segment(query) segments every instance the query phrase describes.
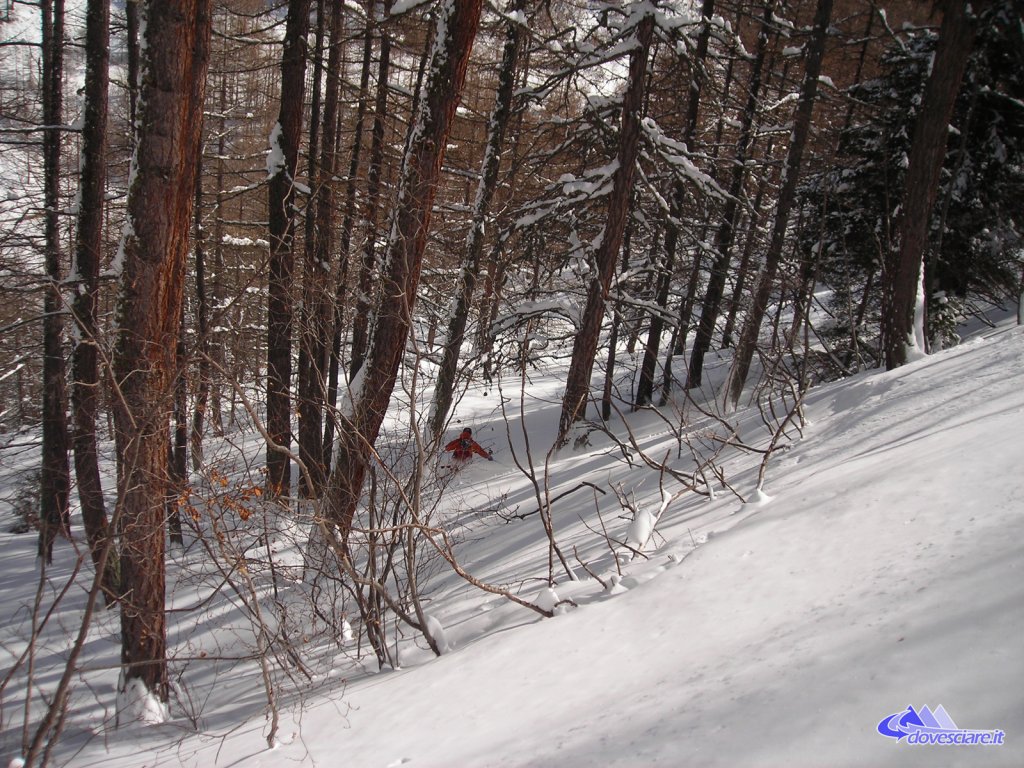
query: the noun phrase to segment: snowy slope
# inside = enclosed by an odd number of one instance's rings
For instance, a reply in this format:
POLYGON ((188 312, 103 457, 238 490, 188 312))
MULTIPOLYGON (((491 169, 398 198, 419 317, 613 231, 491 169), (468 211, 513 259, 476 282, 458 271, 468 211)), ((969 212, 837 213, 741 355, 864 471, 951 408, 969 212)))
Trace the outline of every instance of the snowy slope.
MULTIPOLYGON (((1024 459, 1024 331, 1011 327, 888 373, 872 372, 812 391, 803 436, 769 465, 765 502, 744 504, 731 493, 669 505, 643 557, 624 564, 621 583, 607 591, 593 578, 572 584, 559 575, 558 596, 576 601, 550 620, 442 577, 429 604, 454 648, 439 659, 411 648, 401 669, 371 675, 349 665, 322 671, 308 695, 286 699, 278 747, 267 750, 258 674, 235 667, 216 681, 196 735, 186 720, 95 735, 95 727, 74 719, 60 747, 57 764, 124 768, 142 766, 561 766, 1024 766, 1024 491, 1020 468, 1024 459), (879 721, 910 706, 943 707, 960 728, 1005 730, 1002 746, 915 746, 879 735, 879 721)), ((530 493, 512 466, 506 444, 496 465, 473 465, 454 491, 467 537, 462 556, 473 572, 505 585, 518 573, 524 597, 541 593, 545 557, 536 516, 508 522, 471 514, 487 500, 503 495, 506 508, 528 510, 530 493)), ((580 491, 557 505, 555 522, 564 548, 578 542, 584 560, 608 583, 615 566, 578 518, 596 525, 595 500, 580 491)), ((582 479, 627 483, 643 473, 616 462, 599 447, 590 453, 558 455, 552 462, 552 484, 567 490, 582 479)), ((8 570, 30 574, 33 541, 4 534, 0 543, 8 570)), ((522 415, 540 446, 555 412, 540 381, 533 410, 522 415)), ((478 426, 494 423, 485 397, 463 400, 461 415, 478 426)), ((658 507, 657 481, 645 476, 634 482, 642 508, 658 507)), ((757 476, 750 461, 736 464, 733 484, 749 497, 757 476)), ((653 449, 660 446, 656 420, 639 415, 632 426, 653 449)), ((5 712, 4 760, 16 754, 18 722, 5 712)), ((625 537, 629 522, 615 516, 602 498, 604 521, 625 537)), ((117 651, 110 639, 95 657, 117 651)))
POLYGON ((769 489, 774 500, 727 533, 715 538, 677 566, 666 560, 660 577, 622 595, 516 631, 512 637, 495 636, 391 680, 353 686, 345 699, 354 709, 340 747, 355 765, 386 765, 404 758, 411 765, 1020 765, 1024 759, 1019 730, 1024 721, 1024 652, 1020 642, 1024 611, 1024 484, 1020 472, 1024 401, 1019 372, 1024 361, 1024 335, 1016 330, 986 343, 973 344, 892 373, 874 373, 815 393, 808 409, 812 427, 775 473, 769 489), (881 718, 908 706, 941 703, 963 727, 1007 729, 1009 742, 1002 747, 916 748, 881 737, 874 729, 881 718))

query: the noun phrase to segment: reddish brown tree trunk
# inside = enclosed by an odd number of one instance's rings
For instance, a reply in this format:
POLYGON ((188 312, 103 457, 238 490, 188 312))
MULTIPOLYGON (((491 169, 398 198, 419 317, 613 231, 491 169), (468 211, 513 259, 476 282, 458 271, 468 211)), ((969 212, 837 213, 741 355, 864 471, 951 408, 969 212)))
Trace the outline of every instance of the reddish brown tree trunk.
MULTIPOLYGON (((507 23, 506 35, 498 78, 498 86, 493 110, 489 122, 485 154, 473 209, 473 216, 466 242, 466 252, 461 269, 461 277, 447 331, 442 361, 439 367, 429 424, 430 433, 436 438, 443 432, 453 401, 458 364, 483 252, 485 223, 497 185, 502 147, 511 112, 516 71, 525 34, 522 23, 511 18, 507 23)), ((524 0, 515 0, 511 8, 512 12, 521 12, 525 5, 524 0)))
POLYGON ((632 186, 640 134, 640 120, 646 82, 646 71, 655 19, 648 14, 638 23, 636 32, 637 44, 630 57, 629 80, 623 99, 618 155, 618 163, 609 200, 609 210, 604 235, 596 256, 597 272, 589 288, 586 306, 575 339, 559 423, 558 443, 565 444, 570 427, 584 418, 590 391, 590 380, 611 280, 622 243, 632 195, 632 186))
POLYGON ((441 7, 429 80, 404 161, 396 211, 392 223, 386 274, 377 313, 378 321, 370 351, 353 387, 351 406, 342 410, 343 421, 337 447, 337 463, 331 476, 327 512, 347 543, 372 451, 394 388, 412 320, 422 260, 448 136, 465 77, 470 54, 479 23, 482 0, 455 0, 441 7))
POLYGON ((140 682, 147 694, 164 703, 168 698, 164 580, 165 531, 164 504, 168 480, 167 441, 190 224, 198 162, 211 21, 209 0, 150 0, 147 17, 133 182, 128 199, 128 220, 122 240, 123 257, 114 366, 117 393, 114 411, 118 458, 122 584, 122 657, 125 692, 140 682))

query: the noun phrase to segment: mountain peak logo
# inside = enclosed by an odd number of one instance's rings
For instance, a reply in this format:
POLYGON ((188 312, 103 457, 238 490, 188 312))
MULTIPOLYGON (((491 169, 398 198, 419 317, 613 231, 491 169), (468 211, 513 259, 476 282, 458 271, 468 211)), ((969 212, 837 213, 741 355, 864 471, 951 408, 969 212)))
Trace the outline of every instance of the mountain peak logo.
POLYGON ((880 735, 901 741, 906 738, 905 743, 919 745, 1003 745, 1005 734, 1003 730, 978 730, 958 728, 943 706, 939 705, 934 711, 925 705, 918 710, 909 705, 906 710, 889 715, 878 723, 877 730, 880 735))

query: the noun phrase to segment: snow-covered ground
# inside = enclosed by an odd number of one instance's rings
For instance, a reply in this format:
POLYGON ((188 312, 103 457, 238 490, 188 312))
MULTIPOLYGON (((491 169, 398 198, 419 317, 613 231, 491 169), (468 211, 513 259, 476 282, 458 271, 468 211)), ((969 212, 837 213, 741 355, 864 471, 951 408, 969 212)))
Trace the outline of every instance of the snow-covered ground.
MULTIPOLYGON (((172 645, 187 662, 174 666, 189 697, 165 724, 112 729, 118 636, 115 615, 97 619, 54 764, 98 767, 445 766, 1024 766, 1024 342, 1024 330, 1009 325, 890 373, 874 371, 812 390, 805 401, 806 423, 770 461, 762 492, 756 493, 759 454, 723 453, 716 464, 735 493, 716 481, 712 498, 691 492, 672 498, 639 556, 615 545, 617 561, 599 531, 603 522, 613 539, 635 542, 642 525, 631 523, 611 491, 616 485, 648 518, 662 507, 658 475, 634 457, 631 467, 605 436, 583 451, 564 450, 551 459, 547 474, 553 502, 554 532, 578 580, 556 565, 554 595, 546 592, 548 549, 531 487, 516 469, 511 454, 523 455, 525 425, 538 470, 557 421, 558 371, 536 374, 520 409, 517 390, 508 404, 509 430, 496 410, 497 392, 471 389, 457 413, 498 460, 473 464, 454 481, 440 508, 460 540, 459 559, 472 574, 538 603, 557 606, 550 620, 435 568, 425 605, 448 651, 436 659, 421 642, 406 642, 400 668, 378 673, 350 647, 309 649, 329 662, 311 665, 312 679, 282 693, 278 744, 268 750, 266 701, 257 664, 228 660, 254 645, 234 601, 225 598, 197 604, 187 578, 191 554, 176 560, 174 602, 172 645), (1001 745, 921 746, 880 734, 879 725, 893 714, 940 708, 961 729, 1002 731, 1001 745)), ((32 536, 1 534, 0 592, 8 619, 0 629, 0 674, 22 653, 37 574, 32 536)), ((638 446, 683 468, 688 457, 660 417, 640 412, 627 418, 638 446)), ((20 754, 24 679, 21 672, 3 690, 0 765, 20 754)), ((59 673, 49 656, 67 646, 54 639, 39 650, 36 697, 48 695, 59 673)), ((72 635, 83 599, 74 589, 51 624, 72 635)), ((759 416, 737 414, 740 438, 764 448, 759 416)), ((711 427, 689 416, 696 440, 711 427)), ((673 496, 682 486, 666 477, 663 489, 673 496)), ((66 564, 71 549, 64 543, 57 557, 66 564)), ((59 562, 50 583, 62 584, 59 562)))

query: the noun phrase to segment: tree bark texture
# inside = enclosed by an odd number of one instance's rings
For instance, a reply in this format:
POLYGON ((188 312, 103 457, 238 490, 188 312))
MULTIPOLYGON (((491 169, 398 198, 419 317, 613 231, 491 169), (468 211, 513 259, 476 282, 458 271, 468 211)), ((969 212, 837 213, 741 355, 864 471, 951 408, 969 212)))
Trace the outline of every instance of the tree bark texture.
POLYGON ((323 415, 326 398, 326 370, 330 321, 333 315, 331 303, 332 252, 334 243, 334 217, 337 164, 337 122, 341 83, 342 21, 344 8, 336 3, 329 3, 329 47, 322 126, 321 157, 311 204, 315 221, 314 236, 305 243, 303 282, 302 321, 300 325, 298 387, 299 455, 309 475, 303 474, 299 480, 300 496, 314 498, 319 496, 326 478, 323 454, 323 415))
POLYGON ((397 204, 392 220, 386 269, 377 315, 377 323, 370 351, 352 387, 352 404, 343 410, 337 449, 337 461, 330 481, 327 514, 347 543, 372 451, 395 385, 411 324, 425 246, 448 136, 464 81, 470 54, 479 23, 482 0, 452 0, 440 7, 430 73, 403 164, 397 204))
MULTIPOLYGON (((522 48, 524 29, 518 21, 509 18, 498 77, 498 84, 494 107, 489 121, 484 160, 473 206, 472 220, 466 241, 466 251, 461 269, 461 278, 449 322, 442 359, 435 384, 435 391, 428 428, 435 439, 441 436, 452 405, 458 364, 478 275, 484 246, 485 226, 498 179, 502 149, 511 113, 516 71, 522 48)), ((525 6, 525 0, 516 0, 510 11, 519 13, 525 6)))
MULTIPOLYGON (((606 422, 610 420, 612 413, 612 401, 618 341, 622 320, 618 305, 615 305, 608 342, 608 352, 605 370, 604 384, 602 390, 600 413, 602 420, 606 422)), ((628 273, 630 260, 630 245, 632 229, 632 221, 628 218, 623 240, 620 273, 623 277, 628 273)))
POLYGON ((170 543, 179 547, 183 545, 183 533, 181 515, 177 502, 186 487, 188 476, 187 454, 188 438, 188 419, 187 414, 188 390, 187 385, 185 328, 184 301, 182 301, 176 355, 173 404, 172 435, 169 454, 168 485, 166 492, 166 511, 170 543))
POLYGON ((60 166, 63 72, 64 0, 43 0, 41 5, 43 52, 43 119, 45 261, 46 281, 44 290, 43 341, 42 453, 40 481, 40 525, 38 553, 47 563, 52 562, 53 544, 59 533, 67 534, 70 526, 69 512, 70 474, 68 458, 69 441, 66 408, 65 365, 62 346, 63 332, 63 302, 60 289, 62 277, 60 235, 60 166))
POLYGON ((714 258, 701 310, 701 314, 691 351, 687 381, 687 389, 699 388, 702 382, 703 364, 704 358, 711 345, 716 322, 720 312, 731 255, 739 200, 746 174, 746 164, 753 135, 753 129, 760 93, 763 67, 774 9, 774 3, 768 3, 765 9, 752 68, 747 100, 742 114, 740 134, 737 142, 728 194, 714 242, 714 258))
POLYGON ((805 71, 796 112, 769 245, 753 299, 743 326, 732 366, 726 381, 726 402, 734 407, 738 404, 754 355, 762 322, 764 318, 781 261, 791 211, 794 204, 805 148, 810 131, 812 113, 817 94, 818 83, 832 9, 832 0, 818 0, 811 36, 807 43, 805 71))
POLYGON ((167 702, 165 591, 165 497, 168 481, 168 425, 171 408, 189 231, 199 153, 211 23, 210 0, 153 0, 148 4, 133 179, 128 198, 128 218, 121 244, 123 255, 114 364, 116 392, 114 414, 118 459, 122 588, 121 604, 122 656, 125 689, 138 680, 159 702, 167 702))
POLYGON ((641 114, 647 77, 647 67, 654 26, 654 17, 646 14, 636 26, 637 43, 630 56, 629 79, 623 99, 618 151, 618 163, 609 200, 608 217, 603 237, 596 256, 597 271, 589 287, 587 301, 575 339, 559 423, 558 442, 564 444, 572 426, 584 418, 590 391, 590 381, 611 281, 628 218, 640 133, 641 114))
MULTIPOLYGON (((762 175, 757 184, 757 189, 751 206, 746 228, 746 236, 736 273, 736 278, 728 305, 729 306, 722 336, 722 348, 733 347, 733 338, 739 311, 745 291, 747 282, 750 276, 752 255, 758 240, 761 207, 769 184, 769 177, 762 175)), ((773 143, 770 138, 763 153, 764 157, 771 157, 773 143)))
POLYGON ((196 347, 198 352, 197 375, 194 406, 189 434, 189 445, 191 452, 193 470, 200 471, 203 461, 203 442, 211 385, 210 310, 209 300, 206 285, 206 257, 202 216, 202 159, 200 156, 200 168, 196 175, 196 184, 193 214, 193 246, 194 250, 195 310, 198 340, 196 347))
MULTIPOLYGON (((964 0, 945 0, 938 44, 915 124, 909 154, 901 211, 897 227, 899 246, 889 253, 882 292, 882 342, 887 370, 891 370, 908 363, 908 352, 914 345, 915 306, 918 299, 918 286, 949 133, 949 124, 977 30, 977 17, 969 14, 964 0)), ((984 0, 972 4, 973 14, 979 13, 986 4, 984 0)))
MULTIPOLYGON (((75 424, 73 443, 75 472, 83 524, 94 565, 100 567, 102 551, 108 541, 109 529, 99 470, 96 429, 99 400, 97 301, 103 245, 103 224, 107 153, 107 128, 109 77, 109 0, 90 0, 87 6, 85 103, 82 136, 80 183, 80 201, 72 276, 76 282, 72 308, 73 317, 78 329, 77 340, 72 353, 72 407, 75 424)), ((104 599, 110 606, 116 593, 116 558, 108 555, 104 577, 104 599)))
MULTIPOLYGON (((686 195, 685 183, 677 179, 674 184, 671 208, 667 228, 665 258, 657 280, 655 295, 658 310, 652 314, 634 404, 635 409, 652 403, 653 397, 657 360, 666 317, 679 234, 678 222, 686 195)), ((708 48, 715 0, 704 0, 701 11, 703 22, 693 59, 686 120, 683 140, 689 150, 694 151, 693 141, 699 114, 699 104, 705 76, 703 70, 708 48)), ((670 358, 674 350, 669 349, 670 358)))
MULTIPOLYGON (((390 39, 386 30, 381 29, 381 34, 369 164, 367 172, 367 184, 365 216, 368 230, 359 267, 349 360, 349 379, 353 381, 364 362, 369 344, 374 271, 376 264, 376 242, 381 192, 381 179, 384 155, 384 144, 387 114, 388 81, 390 69, 390 39)), ((381 6, 375 3, 375 10, 381 6)))
MULTIPOLYGON (((306 63, 306 33, 308 29, 310 0, 290 0, 288 11, 281 67, 281 101, 276 133, 277 146, 271 149, 280 153, 280 162, 273 170, 268 186, 268 219, 270 247, 268 301, 267 431, 274 444, 286 449, 291 445, 291 352, 293 325, 292 289, 294 269, 293 241, 295 228, 294 187, 302 122, 306 63)), ((290 485, 290 461, 287 453, 267 445, 267 485, 272 493, 288 493, 290 485)))
POLYGON ((349 254, 355 222, 357 195, 357 178, 361 162, 364 126, 366 117, 375 24, 369 13, 365 22, 364 41, 356 119, 346 183, 344 212, 340 229, 339 256, 340 261, 333 304, 332 340, 327 378, 326 405, 329 410, 325 420, 322 447, 322 459, 325 470, 330 467, 332 457, 335 426, 333 411, 337 406, 341 361, 341 347, 344 328, 349 254))

